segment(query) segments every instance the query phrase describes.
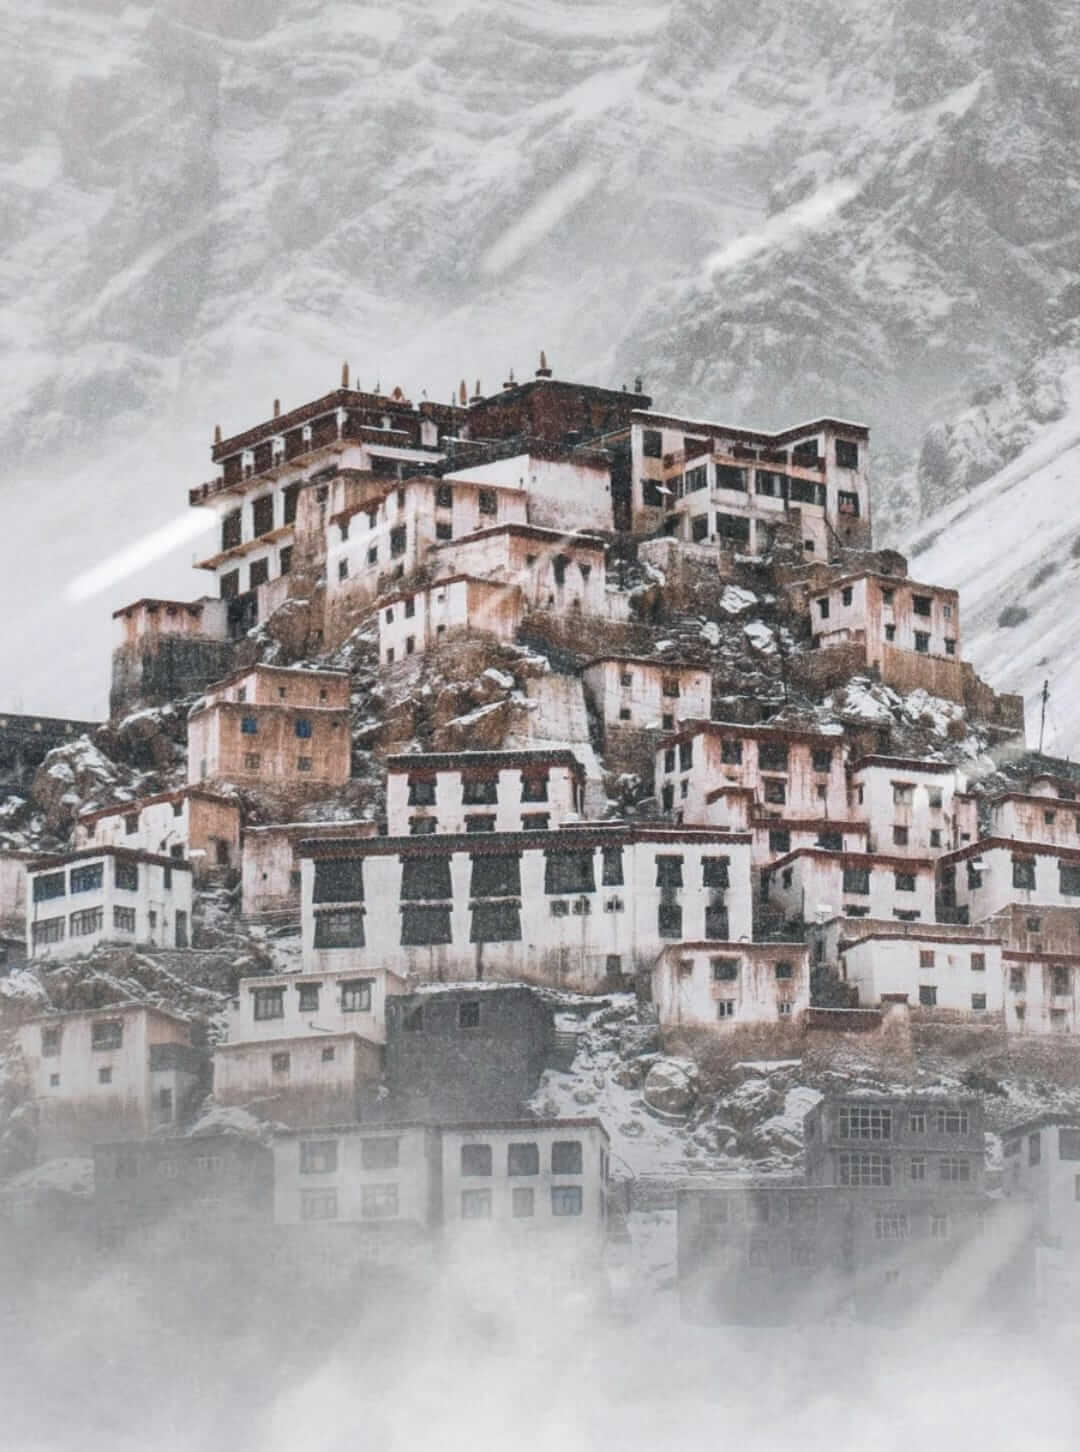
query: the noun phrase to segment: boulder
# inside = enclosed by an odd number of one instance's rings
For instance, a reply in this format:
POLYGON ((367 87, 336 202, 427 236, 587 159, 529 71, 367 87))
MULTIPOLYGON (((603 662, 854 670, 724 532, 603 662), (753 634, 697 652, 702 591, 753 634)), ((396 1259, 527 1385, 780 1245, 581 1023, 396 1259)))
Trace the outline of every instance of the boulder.
POLYGON ((618 1050, 622 1059, 633 1059, 644 1055, 657 1053, 661 1047, 659 1024, 626 1024, 619 1030, 618 1050))
POLYGON ((666 1114, 682 1115, 688 1113, 697 1096, 697 1068, 687 1059, 663 1058, 656 1061, 650 1069, 645 1081, 643 1095, 646 1104, 666 1114))

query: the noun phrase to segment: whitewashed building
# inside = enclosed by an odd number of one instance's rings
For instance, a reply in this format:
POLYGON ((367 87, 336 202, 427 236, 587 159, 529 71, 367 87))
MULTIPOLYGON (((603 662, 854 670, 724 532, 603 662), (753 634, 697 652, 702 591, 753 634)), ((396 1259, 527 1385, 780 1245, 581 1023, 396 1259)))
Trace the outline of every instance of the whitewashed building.
POLYGON ((796 822, 814 830, 851 821, 845 770, 846 748, 842 734, 808 731, 781 725, 749 725, 700 719, 697 712, 673 736, 663 741, 657 751, 656 782, 663 810, 681 814, 682 822, 724 825, 736 799, 734 792, 747 793, 752 821, 757 807, 760 816, 788 826, 796 822))
POLYGON ((950 851, 974 841, 978 835, 976 798, 967 791, 967 776, 950 763, 884 756, 867 756, 852 763, 849 775, 850 813, 856 819, 867 823, 869 851, 926 858, 950 851))
POLYGON ((648 971, 667 941, 750 938, 752 925, 749 836, 689 828, 600 825, 564 827, 558 831, 376 838, 371 841, 312 841, 303 843, 303 952, 307 971, 383 969, 419 981, 499 979, 540 983, 588 992, 648 971))
POLYGON ((919 1008, 940 1010, 977 1019, 1002 1014, 1005 999, 1002 946, 999 939, 980 936, 962 938, 939 935, 931 923, 904 932, 873 930, 861 935, 856 924, 851 927, 852 938, 840 955, 840 974, 858 989, 860 1006, 872 1007, 887 1001, 906 1001, 919 1008))
POLYGON ((241 809, 238 800, 195 787, 112 805, 82 814, 75 825, 74 842, 76 849, 112 845, 190 862, 197 882, 215 870, 240 866, 241 809))
POLYGON ((961 656, 958 593, 949 588, 919 583, 908 578, 865 571, 838 578, 810 594, 811 626, 816 647, 853 643, 865 644, 867 665, 887 671, 887 648, 956 660, 961 656))
POLYGON ((902 922, 933 922, 935 907, 935 877, 933 860, 865 853, 853 854, 801 848, 775 861, 761 873, 761 900, 786 922, 824 920, 840 914, 850 917, 892 918, 902 922))
POLYGON ((790 942, 743 942, 689 941, 667 946, 657 958, 652 974, 652 1000, 662 1027, 708 1028, 720 1031, 736 1030, 747 1025, 799 1024, 810 1002, 809 956, 806 944, 790 942))
POLYGON ((995 797, 990 804, 989 836, 1080 849, 1080 805, 1073 799, 1060 797, 1054 792, 1033 790, 1029 792, 1008 792, 995 797))
POLYGON ((119 1003, 92 1010, 50 1014, 29 1020, 17 1030, 18 1046, 36 1108, 39 1157, 44 1158, 85 1150, 97 1141, 139 1138, 184 1120, 200 1090, 203 1056, 191 1046, 191 1022, 180 1016, 145 1004, 119 1003))
POLYGON ((1030 1216, 1030 1226, 1035 1242, 1035 1286, 1036 1308, 1054 1327, 1074 1321, 1080 1300, 1080 1118, 1051 1112, 1015 1126, 1002 1136, 1003 1158, 1002 1184, 1006 1195, 1024 1204, 1030 1216))
POLYGON ((380 662, 386 667, 420 655, 436 646, 464 636, 479 636, 505 643, 514 642, 523 614, 523 599, 519 587, 511 583, 459 574, 441 579, 430 585, 381 598, 376 612, 380 662))
POLYGON ((623 620, 629 615, 624 595, 608 594, 605 556, 606 546, 601 538, 528 524, 510 523, 491 527, 433 547, 428 559, 437 576, 462 574, 517 586, 526 610, 544 610, 623 620))
POLYGON ((1080 849, 1008 838, 985 838, 938 859, 939 891, 938 915, 947 920, 976 923, 1014 904, 1029 906, 1080 906, 1080 849))
POLYGON ((585 666, 582 676, 586 697, 603 723, 605 731, 630 730, 673 731, 684 719, 709 715, 711 708, 711 673, 706 669, 684 663, 649 657, 612 656, 594 659, 585 666))
POLYGON ((241 856, 241 899, 243 916, 248 919, 299 919, 301 898, 301 871, 297 849, 301 840, 323 836, 346 836, 369 837, 376 835, 377 825, 374 820, 348 820, 328 822, 285 822, 245 828, 241 856))
POLYGON ((470 751, 447 754, 422 753, 390 756, 386 761, 387 832, 392 837, 428 835, 435 833, 518 832, 554 829, 584 814, 585 802, 585 768, 570 750, 532 750, 512 751, 470 751))
POLYGON ((1007 948, 1003 951, 1004 997, 1006 1029, 1011 1033, 1029 1035, 1076 1035, 1080 1030, 1080 952, 1058 953, 1041 949, 1033 952, 1007 948))
POLYGON ((110 846, 85 849, 52 858, 28 871, 27 952, 30 958, 60 958, 86 954, 101 942, 173 948, 190 947, 192 895, 192 874, 189 862, 110 846))

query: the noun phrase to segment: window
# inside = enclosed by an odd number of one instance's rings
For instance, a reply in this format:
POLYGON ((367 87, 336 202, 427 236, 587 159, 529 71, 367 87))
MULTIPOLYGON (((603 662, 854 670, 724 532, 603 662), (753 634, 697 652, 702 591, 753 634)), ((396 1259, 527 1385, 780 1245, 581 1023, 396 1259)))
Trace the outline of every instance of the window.
POLYGON ((373 979, 356 979, 341 983, 341 1009, 343 1013, 356 1012, 370 1012, 372 1007, 372 997, 373 979))
POLYGON ((790 852, 791 847, 791 835, 789 829, 773 829, 768 832, 769 852, 780 855, 790 852))
POLYGON ((472 904, 470 943, 521 941, 522 936, 519 901, 514 900, 504 900, 493 902, 477 902, 472 904))
POLYGON ((839 1108, 837 1120, 837 1131, 840 1138, 851 1139, 859 1138, 877 1140, 887 1140, 892 1138, 892 1113, 891 1109, 871 1105, 846 1105, 839 1108))
POLYGON ((240 509, 234 509, 225 514, 222 520, 221 543, 222 552, 239 546, 242 540, 242 518, 240 509))
POLYGON ((408 805, 436 805, 436 778, 422 778, 410 777, 408 785, 408 805))
MULTIPOLYGON (((835 457, 837 466, 849 469, 857 469, 859 464, 859 445, 851 440, 837 439, 835 443, 835 457)), ((842 490, 840 495, 841 501, 845 496, 842 490)), ((844 512, 842 504, 840 512, 844 512)), ((857 498, 858 496, 847 496, 857 498)))
POLYGON ((131 835, 137 833, 139 824, 138 814, 129 814, 124 817, 124 830, 127 835, 131 835))
POLYGON ((681 905, 677 903, 661 903, 658 908, 658 936, 667 939, 680 939, 683 935, 682 928, 683 914, 681 905))
POLYGON ((971 996, 971 1006, 973 1011, 985 1011, 987 1007, 987 995, 984 993, 973 993, 971 996))
POLYGON ((314 947, 321 948, 362 947, 366 945, 363 908, 344 909, 323 911, 315 913, 314 934, 314 947))
POLYGON ((845 867, 843 871, 842 891, 846 894, 868 895, 870 891, 870 872, 868 868, 858 867, 845 867))
POLYGON ((250 716, 244 716, 241 720, 241 733, 245 735, 253 735, 258 733, 258 719, 250 716))
POLYGON ((937 990, 936 986, 930 985, 920 985, 919 990, 919 1001, 921 1006, 932 1007, 937 1005, 937 990))
POLYGON ((841 1152, 838 1157, 839 1182, 842 1186, 863 1187, 877 1187, 890 1186, 892 1182, 892 1166, 890 1157, 875 1153, 841 1152))
POLYGON ((508 1176, 529 1176, 539 1174, 539 1155, 537 1143, 511 1143, 508 1147, 508 1176))
POLYGON ((462 783, 462 801, 466 805, 497 804, 498 783, 496 777, 486 779, 465 779, 462 783))
POLYGON ((409 817, 409 835, 430 835, 437 832, 437 820, 432 817, 428 818, 420 817, 409 817))
POLYGON ((361 1140, 361 1163, 364 1170, 386 1170, 398 1168, 400 1157, 400 1140, 396 1137, 380 1137, 361 1140))
POLYGON ((681 742, 678 747, 679 763, 679 771, 686 771, 691 768, 693 759, 693 739, 681 742))
POLYGON ((914 874, 898 872, 894 874, 895 887, 895 891, 914 892, 916 889, 916 879, 914 874))
POLYGON ((1062 896, 1080 896, 1080 863, 1073 863, 1059 862, 1059 889, 1062 896))
POLYGON ((389 537, 391 558, 395 558, 405 554, 407 546, 407 530, 404 524, 391 529, 389 537))
POLYGON ((523 813, 521 820, 522 831, 545 831, 549 829, 550 823, 550 815, 545 813, 523 813))
POLYGON ((361 1188, 361 1218, 366 1219, 384 1219, 395 1218, 399 1213, 399 1193, 397 1184, 366 1185, 361 1188))
POLYGON ((103 1067, 98 1069, 98 1080, 99 1084, 106 1085, 111 1084, 112 1080, 112 1067, 103 1067))
POLYGON ((778 981, 793 980, 793 965, 787 961, 777 961, 775 964, 775 976, 778 981))
POLYGON ((656 885, 660 887, 674 888, 683 886, 683 857, 679 855, 657 855, 655 859, 656 869, 656 885))
POLYGON ((469 1001, 458 1004, 458 1028, 464 1030, 480 1028, 481 1024, 481 1006, 479 1001, 469 1001))
POLYGON ((919 964, 920 968, 934 968, 936 955, 934 950, 920 950, 919 955, 919 964))
POLYGON ((325 1063, 334 1062, 336 1057, 335 1046, 327 1046, 322 1048, 321 1055, 321 1061, 325 1063))
POLYGON ((907 1215, 902 1212, 877 1212, 875 1216, 875 1238, 879 1240, 892 1241, 900 1241, 909 1239, 909 1224, 907 1215))
POLYGON ((940 829, 932 828, 929 833, 930 845, 933 848, 940 848, 942 845, 942 833, 940 829))
POLYGON ((65 929, 65 920, 63 916, 35 921, 32 925, 32 941, 34 946, 52 943, 63 940, 65 929))
POLYGON ((831 769, 833 754, 830 748, 821 748, 812 750, 812 764, 814 772, 823 773, 828 773, 831 769))
POLYGON ((733 981, 737 980, 739 972, 739 959, 727 957, 715 957, 710 960, 712 980, 716 982, 733 981))
POLYGON ((266 583, 269 578, 269 558, 262 558, 251 563, 249 570, 249 588, 253 590, 266 583))
POLYGON ((535 1191, 530 1187, 512 1189, 512 1218, 532 1218, 535 1213, 535 1191))
POLYGON ((490 1176, 492 1172, 492 1150, 490 1145, 481 1143, 470 1143, 461 1145, 460 1154, 460 1168, 462 1176, 490 1176))
POLYGON ((895 624, 886 624, 884 627, 884 637, 887 642, 895 642, 896 636, 896 628, 895 624))
POLYGON ((552 1215, 557 1217, 570 1216, 580 1216, 583 1211, 583 1192, 581 1186, 552 1186, 551 1191, 551 1199, 552 1215))
POLYGON ((782 742, 764 741, 760 743, 758 752, 759 768, 764 771, 771 771, 788 772, 789 753, 787 745, 782 742))
POLYGON ((461 1197, 461 1213, 462 1219, 490 1219, 492 1214, 492 1195, 489 1189, 477 1190, 463 1190, 461 1197))
POLYGON ((853 600, 853 588, 849 586, 841 588, 841 601, 843 606, 847 607, 851 605, 853 600))
POLYGON ((941 1181, 949 1183, 969 1182, 971 1178, 971 1163, 966 1157, 958 1156, 943 1156, 939 1162, 939 1176, 941 1181))
POLYGON ((323 1190, 301 1190, 301 1218, 305 1221, 328 1220, 337 1219, 338 1215, 337 1191, 333 1189, 323 1190))
POLYGON ((104 911, 102 907, 91 909, 86 909, 71 914, 69 924, 69 936, 74 937, 91 935, 102 930, 104 919, 104 911))
POLYGON ((727 909, 723 904, 706 904, 705 913, 705 937, 711 940, 726 941, 729 937, 729 917, 727 909))
POLYGON ((763 792, 765 802, 771 804, 784 804, 786 800, 786 782, 781 779, 764 779, 763 792))
POLYGON ((1033 858, 1025 858, 1013 856, 1012 861, 1012 884, 1014 888, 1025 890, 1034 890, 1036 885, 1035 868, 1035 862, 1033 858))
POLYGON ((913 1156, 910 1161, 909 1168, 909 1176, 912 1182, 924 1182, 926 1179, 926 1160, 924 1156, 913 1156))
POLYGON ((435 527, 435 538, 439 541, 450 541, 453 537, 453 530, 452 523, 448 521, 437 521, 435 527))
POLYGON ((291 570, 292 546, 284 546, 279 553, 279 567, 281 576, 286 576, 290 574, 291 570))
POLYGON ((645 429, 643 433, 642 442, 642 452, 644 457, 651 458, 661 458, 663 453, 661 432, 657 430, 645 429))
POLYGON ((276 1052, 271 1055, 271 1070, 273 1074, 286 1075, 290 1072, 291 1055, 287 1052, 276 1052))
POLYGON ((66 895, 66 884, 64 872, 59 872, 35 877, 33 885, 33 898, 34 902, 49 900, 66 895))
POLYGON ((249 753, 244 753, 244 767, 248 770, 256 770, 260 767, 261 761, 261 755, 258 753, 249 753))
POLYGON ((336 1140, 300 1141, 300 1174, 319 1174, 336 1172, 338 1165, 338 1144, 336 1140))
POLYGON ((734 1017, 735 1011, 735 1000, 721 1000, 717 1002, 717 1018, 721 1019, 729 1017, 734 1017))
POLYGON ((100 890, 103 884, 104 868, 104 863, 96 863, 91 865, 72 869, 70 873, 70 893, 75 894, 100 890))
POLYGON ((929 633, 916 631, 914 633, 914 648, 917 653, 929 653, 930 637, 929 633))
POLYGON ((937 1133, 953 1136, 966 1135, 970 1132, 970 1118, 968 1110, 938 1110, 936 1116, 937 1133))
POLYGON ((497 515, 497 496, 494 490, 481 488, 478 492, 478 511, 480 515, 493 516, 497 515))
POLYGON ((1051 991, 1054 996, 1062 996, 1070 993, 1070 971, 1067 965, 1059 965, 1052 966, 1051 973, 1051 991))
POLYGON ((303 983, 298 986, 298 1007, 300 1012, 317 1012, 319 1008, 321 984, 317 983, 303 983))
POLYGON ((61 1044, 61 1030, 57 1027, 42 1028, 41 1039, 41 1051, 42 1057, 54 1057, 59 1055, 61 1044))
POLYGON ((922 1110, 910 1112, 908 1120, 908 1128, 910 1133, 917 1134, 925 1133, 927 1128, 926 1112, 922 1110))
POLYGON ((903 846, 908 845, 909 841, 909 829, 905 826, 894 826, 892 831, 894 845, 903 846))
POLYGON ((273 494, 266 494, 253 501, 252 510, 253 535, 257 537, 268 532, 273 529, 273 494))
POLYGON ((234 599, 239 595, 239 571, 234 569, 222 575, 219 582, 220 596, 223 600, 234 599))
POLYGON ((550 895, 563 895, 595 891, 594 856, 592 850, 566 851, 549 850, 545 854, 545 894, 550 895))
POLYGON ((313 901, 317 903, 330 902, 361 902, 364 898, 362 864, 359 860, 341 859, 316 860, 314 868, 313 901))
POLYGON ((93 1051, 109 1051, 121 1049, 123 1040, 123 1020, 101 1020, 93 1023, 91 1030, 91 1046, 93 1051))
POLYGON ((253 1004, 254 1020, 261 1021, 275 1019, 284 1017, 284 999, 285 989, 280 987, 253 989, 253 1004))
POLYGON ((1018 993, 1024 992, 1025 988, 1025 969, 1021 966, 1014 966, 1010 968, 1009 987, 1011 992, 1018 993))
POLYGON ((302 739, 310 739, 312 736, 312 724, 310 719, 302 718, 298 718, 295 722, 294 728, 296 737, 302 739))
POLYGON ((583 1153, 581 1141, 576 1140, 556 1141, 552 1144, 551 1167, 553 1174, 581 1174, 583 1170, 583 1153))
POLYGON ((721 746, 721 760, 723 764, 729 764, 738 765, 742 763, 742 740, 722 737, 721 746))
POLYGON ((496 819, 494 814, 466 814, 465 819, 465 827, 466 833, 476 833, 495 832, 496 819))
POLYGON ((702 885, 709 888, 726 889, 729 885, 729 859, 725 857, 703 857, 702 862, 702 885))

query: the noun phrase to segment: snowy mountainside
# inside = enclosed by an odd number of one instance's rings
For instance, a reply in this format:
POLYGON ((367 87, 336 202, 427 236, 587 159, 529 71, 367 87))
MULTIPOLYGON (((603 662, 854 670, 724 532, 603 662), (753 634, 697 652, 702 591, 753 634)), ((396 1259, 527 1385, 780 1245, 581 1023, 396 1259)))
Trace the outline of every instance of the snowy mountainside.
MULTIPOLYGON (((924 581, 947 583, 960 591, 961 630, 964 654, 997 690, 1022 692, 1025 697, 1029 745, 1038 746, 1041 689, 1048 678, 1050 694, 1044 743, 1046 753, 1069 756, 1080 750, 1080 636, 1076 628, 1074 603, 1080 590, 1080 497, 1074 483, 1080 475, 1080 353, 1075 353, 1059 376, 1061 395, 1060 415, 1041 427, 1020 409, 1001 414, 1010 429, 1032 438, 1016 457, 989 478, 920 523, 906 543, 912 576, 924 581)), ((972 434, 987 416, 970 420, 972 434)))

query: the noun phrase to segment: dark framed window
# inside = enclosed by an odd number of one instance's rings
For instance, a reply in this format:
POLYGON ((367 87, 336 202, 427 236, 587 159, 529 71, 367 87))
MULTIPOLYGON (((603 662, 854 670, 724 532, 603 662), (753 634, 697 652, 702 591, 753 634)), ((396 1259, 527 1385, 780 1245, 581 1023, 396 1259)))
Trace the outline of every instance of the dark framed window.
POLYGON ((472 904, 472 916, 470 942, 474 943, 520 941, 522 937, 519 901, 506 899, 489 902, 477 902, 472 904))
POLYGON ((443 945, 452 943, 451 906, 447 904, 415 904, 402 906, 401 946, 443 945))
POLYGON ((81 893, 100 890, 103 886, 104 870, 104 863, 97 863, 70 870, 70 891, 72 895, 81 893))
POLYGON ((333 902, 360 902, 364 901, 363 862, 359 859, 321 859, 314 862, 313 903, 333 902))
POLYGON ((477 1143, 467 1143, 460 1146, 460 1171, 462 1176, 471 1177, 487 1177, 492 1175, 492 1148, 489 1144, 477 1143))
POLYGON ((681 905, 677 903, 661 903, 658 907, 658 936, 665 939, 680 939, 683 935, 682 927, 683 913, 681 905))
POLYGON ((538 1145, 533 1142, 521 1142, 508 1145, 508 1158, 507 1173, 511 1176, 531 1176, 539 1174, 539 1158, 538 1145))
POLYGON ((340 1005, 342 1012, 371 1012, 373 997, 373 979, 361 978, 340 983, 340 1005))
POLYGON ((364 908, 318 911, 315 916, 314 947, 319 948, 362 947, 366 945, 364 926, 364 908))
POLYGON ((498 797, 498 783, 496 777, 478 779, 465 779, 462 783, 462 799, 464 805, 492 805, 497 803, 498 797))
POLYGON ((843 873, 843 892, 853 894, 868 895, 870 891, 870 872, 868 868, 858 867, 845 867, 843 873))
POLYGON ((658 854, 655 859, 656 873, 656 885, 660 887, 674 888, 683 886, 683 855, 672 855, 658 854))
POLYGON ((1014 888, 1025 890, 1034 890, 1036 885, 1036 873, 1035 862, 1033 858, 1014 857, 1012 859, 1012 884, 1014 888))
POLYGON ((546 773, 537 774, 522 775, 521 786, 521 802, 547 802, 549 798, 548 787, 548 777, 546 773))
POLYGON ((725 857, 703 857, 702 862, 702 886, 710 888, 726 888, 730 885, 729 872, 729 859, 725 857))
POLYGON ((562 895, 595 891, 594 853, 590 850, 549 850, 545 852, 545 895, 562 895))
POLYGON ((452 898, 451 863, 449 855, 412 855, 402 858, 401 900, 406 901, 448 899, 452 898))
POLYGON ((602 886, 620 886, 624 885, 623 850, 621 846, 602 848, 602 886))
POLYGON ((101 1020, 93 1023, 91 1029, 91 1048, 95 1051, 108 1051, 121 1049, 123 1041, 123 1020, 101 1020))
POLYGON ((471 858, 470 897, 516 897, 521 895, 520 853, 474 853, 471 858))
POLYGON ((410 777, 408 785, 408 805, 436 805, 436 781, 434 777, 428 778, 410 777))
POLYGON ((386 1170, 399 1168, 400 1158, 400 1140, 396 1137, 380 1137, 361 1139, 361 1165, 364 1170, 386 1170))

